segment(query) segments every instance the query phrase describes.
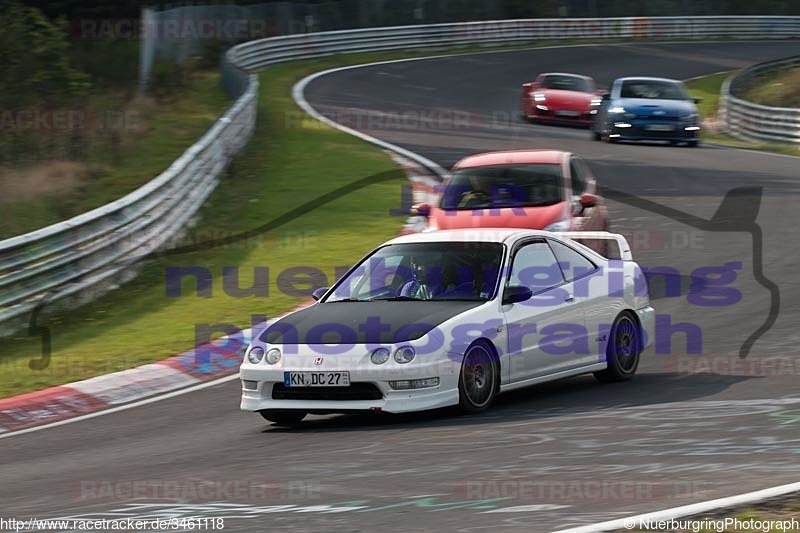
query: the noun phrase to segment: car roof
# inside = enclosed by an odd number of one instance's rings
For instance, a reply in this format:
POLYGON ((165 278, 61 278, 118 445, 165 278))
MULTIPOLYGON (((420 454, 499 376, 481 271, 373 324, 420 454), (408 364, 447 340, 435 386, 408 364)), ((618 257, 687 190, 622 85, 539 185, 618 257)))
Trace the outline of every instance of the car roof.
POLYGON ((443 242, 478 242, 501 243, 509 243, 525 237, 546 236, 552 236, 552 232, 537 230, 510 228, 467 228, 463 229, 442 230, 414 233, 396 237, 385 244, 397 244, 443 242))
POLYGON ((616 80, 622 82, 629 81, 657 81, 675 83, 683 83, 679 80, 659 77, 652 77, 637 76, 633 77, 627 77, 619 78, 616 80))
POLYGON ((575 77, 593 81, 593 78, 589 76, 574 73, 560 72, 545 72, 540 74, 536 77, 541 76, 551 76, 555 75, 575 77))
POLYGON ((465 157, 456 163, 452 169, 456 169, 495 165, 527 163, 554 164, 560 164, 563 158, 569 156, 570 152, 556 150, 540 149, 542 150, 529 149, 527 150, 514 150, 491 152, 477 154, 465 157))

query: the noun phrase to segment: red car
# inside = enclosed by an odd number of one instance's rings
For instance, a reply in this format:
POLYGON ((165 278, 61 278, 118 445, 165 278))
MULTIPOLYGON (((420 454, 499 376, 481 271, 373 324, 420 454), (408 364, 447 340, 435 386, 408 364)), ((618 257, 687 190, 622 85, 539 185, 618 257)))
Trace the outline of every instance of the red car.
MULTIPOLYGON (((418 215, 427 217, 427 231, 463 228, 490 227, 540 229, 551 231, 608 231, 607 209, 603 198, 599 195, 596 181, 591 171, 582 159, 569 152, 550 150, 517 150, 478 154, 464 158, 454 165, 440 190, 438 205, 419 204, 412 210, 418 215)), ((601 253, 605 252, 603 241, 585 243, 601 253)))
POLYGON ((542 73, 537 77, 536 81, 523 84, 521 107, 523 117, 529 121, 556 122, 577 124, 588 126, 592 124, 594 116, 601 102, 601 96, 605 91, 597 89, 594 79, 590 77, 575 74, 563 73, 542 73))

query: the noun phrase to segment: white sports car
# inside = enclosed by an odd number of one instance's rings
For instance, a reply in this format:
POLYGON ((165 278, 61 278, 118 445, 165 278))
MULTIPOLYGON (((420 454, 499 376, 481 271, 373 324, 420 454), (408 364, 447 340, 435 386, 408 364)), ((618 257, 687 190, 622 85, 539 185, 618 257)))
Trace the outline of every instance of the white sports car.
POLYGON ((647 283, 623 236, 605 232, 552 232, 511 229, 464 229, 406 235, 384 243, 355 266, 332 287, 314 290, 315 304, 282 318, 255 335, 239 370, 242 383, 241 410, 259 412, 265 419, 287 426, 301 421, 305 415, 369 410, 397 413, 457 405, 468 414, 486 409, 499 392, 591 372, 601 381, 625 380, 635 375, 641 351, 651 343, 655 311, 650 305, 647 283), (579 240, 608 239, 609 259, 580 244, 579 240))

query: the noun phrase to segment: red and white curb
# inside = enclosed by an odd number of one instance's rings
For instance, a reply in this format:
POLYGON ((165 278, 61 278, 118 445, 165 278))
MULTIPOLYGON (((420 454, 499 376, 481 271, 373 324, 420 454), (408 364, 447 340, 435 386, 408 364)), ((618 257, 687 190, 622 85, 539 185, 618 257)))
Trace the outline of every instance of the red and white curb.
MULTIPOLYGON (((244 349, 250 343, 252 329, 242 330, 242 339, 231 342, 225 336, 208 346, 202 346, 161 361, 64 385, 0 400, 0 438, 63 424, 133 407, 198 389, 200 385, 211 386, 236 378, 244 349)), ((405 172, 412 185, 414 203, 433 201, 439 179, 423 166, 407 158, 389 151, 392 157, 405 172)), ((401 231, 401 235, 422 231, 425 225, 423 217, 410 217, 401 231)), ((308 301, 295 308, 291 312, 310 306, 314 301, 308 301)))
MULTIPOLYGON (((241 331, 241 338, 231 340, 225 336, 213 342, 157 362, 60 386, 53 387, 0 400, 0 438, 8 437, 13 435, 132 407, 158 399, 164 399, 177 395, 176 391, 189 392, 198 388, 236 379, 245 347, 250 343, 253 329, 241 331)), ((295 311, 311 305, 314 301, 308 301, 291 310, 295 311)), ((264 324, 269 325, 280 316, 264 324)))

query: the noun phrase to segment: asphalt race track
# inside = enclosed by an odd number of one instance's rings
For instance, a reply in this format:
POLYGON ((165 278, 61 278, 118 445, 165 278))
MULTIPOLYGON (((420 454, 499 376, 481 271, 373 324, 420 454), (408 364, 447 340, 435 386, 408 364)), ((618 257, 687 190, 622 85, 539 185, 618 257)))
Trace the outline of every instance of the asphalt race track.
POLYGON ((586 376, 503 395, 486 415, 462 418, 449 411, 401 416, 311 416, 301 430, 279 429, 238 410, 239 384, 235 381, 139 408, 2 440, 0 501, 6 517, 226 517, 225 531, 378 531, 551 531, 755 490, 800 480, 800 364, 796 356, 799 293, 796 278, 799 159, 703 145, 698 148, 592 142, 587 130, 522 123, 517 117, 520 84, 549 69, 593 75, 602 86, 621 75, 654 75, 684 79, 800 53, 800 42, 716 43, 706 44, 612 45, 491 53, 388 64, 343 71, 316 79, 305 93, 311 104, 331 116, 427 114, 437 120, 445 111, 462 113, 459 127, 392 128, 377 119, 360 127, 365 132, 425 155, 445 167, 465 155, 480 151, 528 147, 568 149, 585 156, 608 194, 612 229, 630 236, 635 258, 645 267, 671 267, 680 273, 678 294, 669 282, 653 287, 655 308, 672 323, 689 322, 702 332, 702 339, 666 335, 644 354, 639 374, 633 382, 603 386, 586 376), (275 484, 266 498, 249 497, 177 502, 162 500, 119 501, 118 493, 85 501, 81 487, 136 480, 189 482, 258 480, 275 484), (702 306, 687 294, 703 268, 741 262, 733 288, 739 296, 722 305, 702 306), (700 222, 711 220, 729 189, 760 186, 736 197, 711 227, 700 222), (776 312, 770 281, 779 287, 780 309, 776 312), (755 340, 754 334, 772 316, 775 324, 755 340), (739 355, 748 338, 755 341, 744 360, 739 355))

